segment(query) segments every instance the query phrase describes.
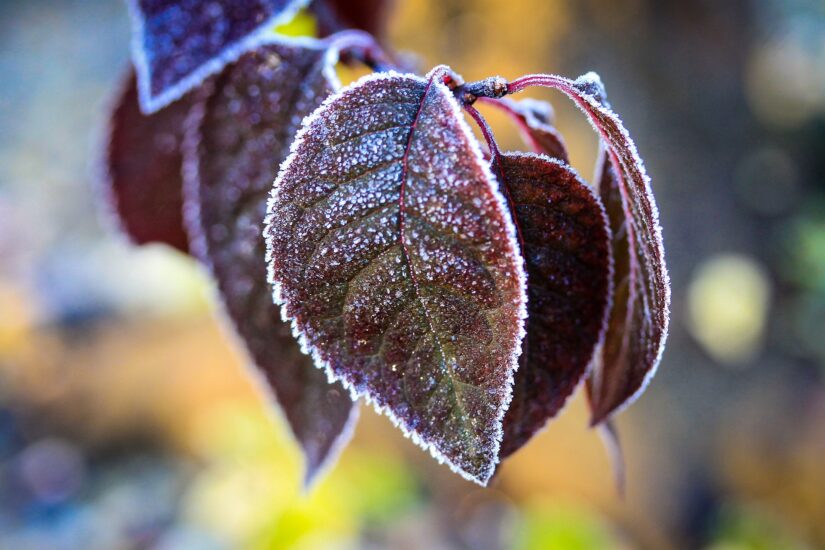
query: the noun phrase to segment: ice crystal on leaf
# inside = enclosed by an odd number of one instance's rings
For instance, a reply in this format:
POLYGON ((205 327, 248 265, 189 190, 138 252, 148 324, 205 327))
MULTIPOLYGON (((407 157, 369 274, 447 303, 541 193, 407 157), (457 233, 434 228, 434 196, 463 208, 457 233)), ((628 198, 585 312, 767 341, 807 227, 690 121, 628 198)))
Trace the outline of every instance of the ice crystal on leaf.
POLYGON ((138 73, 141 105, 145 113, 154 112, 180 97, 198 85, 208 76, 220 70, 223 66, 254 46, 266 31, 281 22, 288 21, 297 10, 306 4, 308 0, 128 0, 133 19, 133 57, 138 73))
MULTIPOLYGON (((332 70, 338 53, 320 42, 297 45, 277 42, 263 45, 229 65, 200 92, 202 99, 188 121, 185 163, 186 222, 193 236, 193 251, 210 267, 226 310, 255 364, 262 371, 306 457, 306 479, 310 482, 350 435, 348 427, 356 408, 342 384, 330 384, 324 373, 314 367, 310 358, 302 354, 272 298, 266 278, 265 246, 262 234, 264 214, 273 176, 286 156, 302 119, 314 110, 337 86, 332 70)), ((335 44, 346 47, 346 37, 335 44)))
POLYGON ((444 82, 448 69, 439 66, 425 78, 392 73, 367 77, 331 98, 305 122, 287 162, 282 166, 269 203, 266 234, 269 249, 270 277, 302 343, 334 378, 341 380, 357 395, 365 395, 422 446, 466 477, 483 484, 489 480, 497 463, 504 415, 511 398, 511 385, 523 334, 525 296, 522 260, 508 210, 474 138, 461 116, 459 104, 444 82))
POLYGON ((133 243, 138 244, 160 242, 187 253, 189 247, 186 233, 183 226, 182 211, 181 147, 183 139, 183 123, 193 103, 190 95, 152 115, 144 115, 139 108, 137 87, 134 72, 130 69, 122 82, 122 87, 110 116, 103 165, 103 193, 107 199, 105 207, 113 211, 120 227, 133 243))

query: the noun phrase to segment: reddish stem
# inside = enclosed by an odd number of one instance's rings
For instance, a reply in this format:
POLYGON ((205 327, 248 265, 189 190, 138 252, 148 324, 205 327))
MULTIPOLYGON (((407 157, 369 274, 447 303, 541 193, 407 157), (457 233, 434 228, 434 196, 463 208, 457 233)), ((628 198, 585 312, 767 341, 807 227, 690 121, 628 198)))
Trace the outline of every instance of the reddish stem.
POLYGON ((490 150, 491 158, 491 168, 499 180, 500 187, 507 201, 511 214, 512 219, 516 230, 520 248, 524 251, 524 240, 522 232, 516 216, 515 205, 510 192, 509 187, 506 182, 504 173, 501 167, 500 159, 501 155, 500 151, 490 127, 486 120, 480 112, 471 105, 465 104, 464 108, 473 119, 479 127, 490 150))

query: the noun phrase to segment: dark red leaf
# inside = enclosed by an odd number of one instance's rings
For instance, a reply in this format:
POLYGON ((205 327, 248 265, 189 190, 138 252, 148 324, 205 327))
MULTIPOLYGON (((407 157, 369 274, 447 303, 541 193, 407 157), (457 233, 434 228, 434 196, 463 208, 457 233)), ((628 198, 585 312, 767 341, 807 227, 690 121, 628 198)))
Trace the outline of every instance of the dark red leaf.
POLYGON ((308 0, 211 0, 207 2, 200 0, 129 0, 133 23, 133 56, 138 72, 141 104, 145 113, 154 112, 180 97, 198 85, 208 76, 220 70, 223 66, 254 46, 263 34, 281 22, 288 21, 298 9, 306 4, 308 0))
POLYGON ((513 400, 505 417, 501 458, 506 457, 520 448, 558 412, 583 378, 604 331, 610 296, 610 237, 605 214, 597 197, 570 167, 560 161, 543 156, 511 153, 498 156, 494 166, 514 208, 516 222, 523 240, 523 250, 528 276, 528 323, 515 382, 513 400))
POLYGON ((381 39, 385 36, 387 20, 395 0, 314 0, 310 6, 311 11, 316 15, 321 36, 325 36, 340 30, 351 28, 363 30, 381 39))
POLYGON ((262 232, 267 198, 274 178, 303 117, 313 111, 337 87, 333 74, 334 56, 320 43, 302 45, 268 44, 246 54, 226 68, 208 84, 203 94, 208 96, 194 111, 188 123, 185 171, 186 219, 193 236, 193 251, 212 269, 226 310, 254 362, 266 378, 306 456, 306 480, 310 481, 349 438, 356 409, 349 394, 340 383, 330 384, 325 373, 314 366, 310 357, 301 353, 287 323, 281 322, 279 308, 272 302, 271 289, 266 279, 265 248, 262 232))
POLYGON ((479 98, 486 104, 492 105, 502 110, 515 121, 525 142, 535 151, 563 161, 569 163, 568 155, 564 141, 561 135, 553 125, 554 113, 552 106, 546 102, 533 99, 513 100, 506 98, 495 100, 485 100, 485 98, 479 98))
POLYGON ((182 212, 181 145, 183 138, 183 123, 193 103, 191 96, 182 99, 153 115, 143 115, 140 110, 134 72, 130 70, 123 82, 122 91, 110 116, 106 154, 104 161, 104 191, 121 227, 130 240, 137 244, 156 242, 167 244, 184 252, 188 252, 188 239, 183 226, 182 212))
POLYGON ((649 357, 653 351, 646 351, 645 347, 655 329, 649 316, 645 315, 645 294, 638 261, 632 258, 629 243, 628 219, 623 208, 622 196, 615 168, 608 158, 608 152, 604 147, 600 153, 597 171, 598 177, 596 184, 609 218, 613 237, 612 246, 614 261, 614 300, 604 341, 595 358, 593 371, 587 382, 588 396, 593 414, 593 424, 599 422, 632 398, 643 387, 650 372, 650 363, 644 360, 646 353, 649 357))
POLYGON ((597 75, 590 73, 574 81, 552 75, 531 75, 515 80, 508 85, 508 92, 513 93, 534 85, 556 88, 568 95, 586 114, 606 145, 606 154, 609 161, 602 170, 602 180, 599 185, 615 235, 614 254, 616 260, 614 305, 604 343, 593 372, 590 394, 594 425, 602 422, 633 401, 643 390, 659 364, 665 343, 669 319, 670 289, 657 210, 642 160, 621 121, 606 105, 604 89, 597 75))
POLYGON ((357 394, 365 395, 420 445, 467 478, 483 484, 488 481, 498 460, 502 419, 511 398, 511 386, 522 336, 525 311, 524 275, 514 228, 491 173, 450 89, 443 83, 451 72, 441 66, 424 78, 394 73, 367 77, 330 99, 306 121, 276 181, 268 209, 267 230, 271 279, 287 316, 316 361, 357 394))

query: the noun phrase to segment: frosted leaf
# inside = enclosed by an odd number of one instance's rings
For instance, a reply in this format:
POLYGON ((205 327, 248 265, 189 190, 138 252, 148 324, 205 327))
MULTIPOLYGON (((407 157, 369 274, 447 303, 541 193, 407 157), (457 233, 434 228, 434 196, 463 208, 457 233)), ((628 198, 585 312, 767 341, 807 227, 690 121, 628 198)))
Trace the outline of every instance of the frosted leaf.
POLYGON ((555 88, 568 95, 585 113, 601 137, 605 148, 602 158, 600 190, 614 233, 614 253, 616 264, 614 279, 615 297, 603 348, 597 357, 590 383, 590 394, 593 425, 603 422, 632 401, 643 391, 659 364, 666 339, 669 320, 670 288, 657 209, 646 171, 633 142, 618 116, 607 107, 604 88, 597 74, 589 73, 574 81, 553 75, 530 75, 511 82, 507 89, 513 93, 533 84, 555 88), (626 247, 623 259, 621 247, 626 247))
POLYGON ((533 154, 504 154, 497 157, 494 168, 514 208, 514 218, 523 242, 522 246, 528 277, 528 320, 515 380, 513 400, 505 417, 501 458, 506 457, 520 448, 558 412, 583 378, 604 330, 610 295, 610 236, 606 217, 598 199, 572 168, 557 160, 533 154))
POLYGON ((141 105, 145 113, 154 112, 178 98, 201 83, 206 77, 220 70, 223 66, 254 46, 263 34, 278 24, 289 20, 297 10, 306 4, 308 0, 128 0, 132 16, 133 44, 133 58, 138 72, 141 105))
POLYGON ((587 388, 594 424, 610 417, 613 412, 628 402, 642 389, 658 361, 655 345, 658 338, 663 338, 663 328, 656 325, 656 318, 646 313, 652 301, 645 288, 643 261, 632 254, 628 239, 634 225, 629 224, 623 206, 623 201, 616 170, 609 160, 607 151, 603 146, 598 161, 596 186, 604 205, 611 225, 614 266, 613 280, 614 292, 613 303, 604 340, 595 357, 593 370, 587 382, 587 388))
POLYGON ((122 89, 110 117, 104 162, 104 192, 122 230, 136 245, 159 241, 187 253, 189 247, 182 217, 181 143, 183 139, 183 123, 193 103, 193 98, 188 96, 152 115, 145 115, 140 111, 134 71, 130 70, 122 82, 122 89))
POLYGON ((438 67, 425 78, 391 73, 367 77, 329 99, 305 122, 287 162, 282 166, 269 204, 266 230, 271 278, 285 315, 317 362, 358 395, 365 395, 404 430, 413 440, 467 478, 485 485, 498 461, 502 419, 509 403, 525 317, 524 275, 514 228, 501 195, 451 92, 443 83, 449 69, 438 67))
POLYGON ((394 0, 316 0, 310 4, 311 11, 317 16, 320 34, 324 36, 339 30, 349 28, 363 30, 379 38, 383 38, 386 31, 386 25, 390 10, 395 2, 394 0))
POLYGON ((553 125, 554 113, 552 106, 548 102, 532 99, 513 100, 508 98, 484 101, 485 103, 493 105, 504 111, 515 121, 524 140, 534 151, 565 162, 570 162, 564 141, 561 135, 553 125))
POLYGON ((302 354, 288 324, 282 321, 266 278, 265 246, 262 234, 267 197, 280 163, 285 159, 300 122, 332 92, 335 86, 328 74, 335 61, 320 44, 311 47, 269 43, 247 53, 227 67, 204 88, 205 100, 188 121, 185 173, 186 221, 194 238, 193 250, 212 269, 226 311, 256 366, 265 377, 306 457, 306 482, 310 482, 350 436, 349 424, 357 412, 349 394, 340 383, 331 384, 324 373, 315 368, 310 357, 302 354))

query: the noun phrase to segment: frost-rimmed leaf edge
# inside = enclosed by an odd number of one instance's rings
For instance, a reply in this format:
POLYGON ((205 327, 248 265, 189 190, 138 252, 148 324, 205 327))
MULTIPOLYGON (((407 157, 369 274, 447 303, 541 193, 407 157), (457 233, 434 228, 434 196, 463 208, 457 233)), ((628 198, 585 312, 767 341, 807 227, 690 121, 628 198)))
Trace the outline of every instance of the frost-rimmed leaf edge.
MULTIPOLYGON (((556 412, 551 416, 545 419, 543 425, 518 449, 511 454, 504 458, 508 458, 530 443, 534 438, 549 428, 552 421, 561 416, 572 402, 575 393, 581 389, 582 385, 591 375, 595 366, 595 360, 600 352, 607 332, 614 299, 614 271, 615 267, 612 251, 608 247, 607 297, 596 342, 591 351, 589 358, 572 391, 567 394, 556 412)), ((569 164, 562 160, 544 153, 519 151, 498 151, 498 155, 516 157, 539 158, 551 163, 562 166, 572 171, 579 182, 592 196, 601 213, 608 239, 612 243, 612 232, 604 205, 597 191, 569 164)))
MULTIPOLYGON (((143 45, 145 38, 145 19, 139 4, 140 0, 126 0, 131 22, 131 56, 137 75, 139 103, 144 114, 153 114, 181 97, 201 84, 210 76, 218 72, 228 64, 236 60, 247 51, 254 49, 273 36, 272 28, 290 21, 302 9, 308 6, 311 0, 290 0, 289 4, 276 14, 268 18, 243 37, 223 47, 220 53, 207 60, 186 76, 156 96, 151 92, 151 69, 143 45)), ((304 37, 280 37, 280 40, 298 43, 304 42, 304 37)))
MULTIPOLYGON (((267 400, 265 408, 269 417, 282 426, 297 448, 303 449, 301 442, 293 430, 291 424, 263 370, 258 367, 242 336, 236 327, 218 283, 205 235, 200 230, 200 201, 195 199, 197 192, 196 185, 199 180, 198 163, 184 153, 182 170, 183 178, 183 214, 184 228, 189 238, 190 254, 199 261, 197 268, 208 276, 212 303, 216 305, 215 317, 223 334, 244 359, 243 366, 245 372, 261 396, 267 400)), ((332 468, 353 437, 360 414, 360 404, 349 392, 353 402, 350 413, 342 429, 330 447, 323 461, 311 472, 305 467, 303 488, 308 494, 332 468)), ((324 74, 334 88, 340 88, 340 82, 335 71, 335 61, 340 53, 339 43, 331 40, 335 35, 323 40, 306 37, 297 41, 273 35, 265 35, 255 44, 255 48, 268 45, 278 45, 302 47, 326 52, 324 74)), ((198 96, 185 121, 183 150, 198 147, 192 139, 200 139, 200 128, 194 128, 203 117, 206 102, 213 92, 211 82, 207 81, 195 92, 198 96)), ((236 60, 228 61, 227 66, 233 63, 248 51, 243 51, 236 60)), ((303 346, 296 343, 305 355, 303 346)))
POLYGON ((525 265, 519 246, 516 229, 505 197, 501 194, 497 181, 484 157, 480 144, 463 115, 461 107, 451 91, 441 79, 435 77, 439 74, 453 74, 451 69, 443 64, 434 68, 424 77, 409 73, 390 71, 365 75, 327 98, 314 112, 305 118, 291 146, 289 155, 281 165, 268 202, 263 234, 267 244, 266 256, 268 279, 273 289, 273 301, 281 307, 282 320, 291 324, 293 334, 304 353, 311 356, 316 367, 325 371, 330 381, 339 381, 351 394, 353 401, 363 398, 377 413, 385 416, 409 439, 416 445, 429 453, 439 464, 445 464, 455 473, 467 480, 485 487, 493 476, 499 461, 499 454, 503 433, 503 420, 512 399, 515 373, 518 369, 521 344, 526 333, 527 305, 527 286, 525 265), (515 257, 519 260, 515 266, 522 300, 518 308, 518 325, 514 352, 511 358, 505 385, 505 398, 496 413, 496 419, 493 458, 483 478, 477 478, 466 472, 440 452, 432 442, 426 441, 415 432, 406 428, 401 420, 387 407, 381 405, 366 392, 360 392, 344 378, 336 376, 328 362, 322 358, 319 351, 311 347, 297 325, 297 319, 288 315, 286 301, 281 293, 281 285, 275 276, 272 261, 273 253, 269 238, 271 223, 275 216, 273 211, 282 177, 286 170, 297 158, 298 148, 312 125, 329 105, 345 94, 365 83, 405 77, 426 84, 431 78, 433 86, 442 87, 442 92, 451 98, 450 104, 458 126, 467 139, 479 169, 489 182, 491 194, 500 210, 506 230, 506 237, 515 257))

